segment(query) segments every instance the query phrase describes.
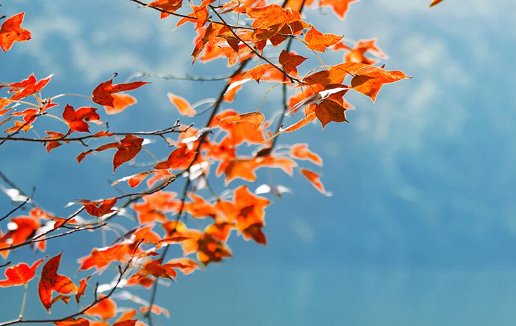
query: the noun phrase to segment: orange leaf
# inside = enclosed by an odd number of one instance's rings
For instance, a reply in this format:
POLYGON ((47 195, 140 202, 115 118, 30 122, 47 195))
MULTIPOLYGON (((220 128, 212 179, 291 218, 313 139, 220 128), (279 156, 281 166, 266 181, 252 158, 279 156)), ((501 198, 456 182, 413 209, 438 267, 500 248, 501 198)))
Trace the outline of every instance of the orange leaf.
POLYGON ((432 7, 442 2, 444 0, 433 0, 431 4, 430 3, 430 7, 432 7))
POLYGON ((85 311, 84 314, 90 316, 97 316, 104 320, 107 320, 115 316, 117 311, 117 306, 115 302, 111 298, 103 296, 99 296, 99 302, 85 311))
POLYGON ((280 53, 279 60, 279 61, 285 71, 290 75, 294 76, 298 76, 297 66, 304 62, 307 58, 299 55, 297 55, 292 52, 288 52, 284 50, 280 53))
POLYGON ((195 116, 196 112, 191 106, 189 102, 185 99, 182 97, 173 94, 169 92, 167 95, 171 103, 177 108, 178 112, 182 115, 191 117, 195 116))
POLYGON ((34 278, 36 270, 43 260, 44 259, 39 259, 30 266, 25 263, 20 263, 14 266, 7 268, 4 273, 6 279, 0 281, 0 287, 6 287, 22 285, 28 286, 26 285, 34 278))
POLYGON ((290 151, 290 155, 296 159, 307 160, 311 161, 316 164, 320 166, 323 164, 322 160, 320 156, 310 151, 307 144, 301 143, 303 144, 296 144, 291 147, 290 151))
POLYGON ((305 36, 305 40, 308 48, 316 51, 323 52, 327 49, 326 48, 336 43, 342 39, 343 37, 335 34, 327 33, 329 34, 324 34, 319 31, 314 27, 312 26, 305 36))
POLYGON ((87 277, 82 279, 81 279, 80 283, 75 295, 76 302, 79 303, 80 301, 81 296, 83 296, 88 284, 87 282, 88 282, 91 277, 91 275, 87 277))
POLYGON ((319 174, 307 169, 300 169, 301 174, 310 181, 311 184, 320 192, 326 196, 331 196, 332 194, 331 192, 327 192, 324 187, 324 186, 321 181, 320 178, 319 174))
POLYGON ((221 126, 226 127, 224 126, 232 125, 240 123, 247 123, 252 125, 256 128, 257 128, 262 124, 265 119, 264 115, 262 113, 258 112, 251 112, 247 113, 229 116, 222 119, 220 121, 221 126))
POLYGON ((115 204, 117 202, 117 198, 115 197, 113 198, 95 201, 83 200, 79 200, 79 202, 83 205, 85 209, 89 214, 93 216, 100 217, 113 212, 112 208, 115 204))
POLYGON ((110 115, 116 114, 121 112, 127 108, 128 107, 137 103, 137 99, 132 96, 128 94, 120 93, 122 94, 112 94, 113 100, 113 106, 104 106, 106 113, 110 115))
POLYGON ((71 130, 81 132, 89 132, 88 121, 100 121, 100 116, 96 112, 97 109, 90 107, 83 107, 76 110, 70 105, 67 104, 62 114, 64 119, 68 125, 71 130))
POLYGON ((320 6, 331 6, 333 10, 337 15, 340 19, 344 19, 346 14, 349 9, 350 4, 351 4, 360 0, 320 0, 319 5, 320 6))
POLYGON ((82 318, 75 319, 71 318, 72 319, 67 319, 60 321, 55 322, 54 324, 57 326, 88 326, 90 325, 90 321, 88 319, 82 318))
POLYGON ((355 74, 351 81, 351 85, 353 89, 370 97, 373 103, 383 84, 396 82, 410 77, 400 71, 387 71, 380 67, 356 63, 355 65, 363 66, 355 74))
POLYGON ((5 52, 11 49, 14 42, 19 42, 26 41, 31 39, 31 32, 21 27, 24 17, 24 12, 21 12, 5 20, 0 28, 0 48, 5 52))
POLYGON ((117 84, 113 84, 111 79, 101 83, 93 90, 92 95, 93 96, 92 100, 96 103, 105 106, 115 107, 113 94, 125 91, 133 90, 138 88, 149 83, 147 82, 139 81, 127 83, 117 84))
POLYGON ((340 122, 347 121, 345 113, 346 108, 337 102, 329 99, 325 99, 319 104, 315 106, 315 113, 318 119, 321 121, 323 128, 331 121, 340 122))
POLYGON ((52 294, 55 291, 61 294, 67 294, 73 292, 77 290, 76 286, 71 279, 63 275, 57 274, 58 269, 60 264, 61 254, 58 254, 50 259, 43 267, 39 284, 38 289, 39 296, 42 303, 46 310, 49 311, 53 303, 52 294))
POLYGON ((160 15, 162 19, 167 17, 172 13, 181 8, 182 4, 182 0, 158 0, 150 3, 146 6, 151 7, 158 8, 163 10, 167 12, 161 12, 161 14, 160 15))
POLYGON ((185 146, 178 148, 171 152, 167 160, 160 162, 153 168, 158 169, 174 169, 187 168, 192 162, 196 155, 196 152, 188 150, 189 149, 185 146))

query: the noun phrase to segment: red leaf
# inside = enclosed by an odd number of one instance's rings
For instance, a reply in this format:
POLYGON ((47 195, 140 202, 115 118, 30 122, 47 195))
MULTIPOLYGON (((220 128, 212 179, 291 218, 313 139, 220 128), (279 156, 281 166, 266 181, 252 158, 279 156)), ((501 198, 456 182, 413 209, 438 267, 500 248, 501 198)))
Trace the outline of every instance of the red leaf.
POLYGON ((97 109, 90 107, 82 107, 75 110, 72 106, 67 104, 63 112, 63 117, 70 129, 75 131, 82 132, 89 132, 88 121, 100 121, 100 116, 96 112, 97 109))
POLYGON ((42 263, 43 259, 39 259, 30 266, 25 263, 20 263, 14 266, 10 267, 5 270, 4 274, 7 278, 4 280, 0 280, 0 287, 6 287, 22 285, 28 286, 26 285, 34 278, 36 270, 41 263, 42 263))
POLYGON ((52 294, 54 291, 64 295, 78 290, 76 286, 71 279, 66 276, 57 273, 60 264, 61 254, 59 254, 48 260, 43 267, 41 274, 41 278, 38 287, 38 291, 41 302, 47 311, 49 311, 53 303, 52 294))
POLYGON ((79 202, 83 205, 85 209, 89 214, 93 216, 100 217, 113 212, 112 208, 115 204, 117 202, 117 198, 115 197, 113 198, 96 201, 83 200, 79 200, 79 202))
POLYGON ((31 32, 21 27, 24 17, 24 12, 21 12, 5 20, 0 28, 0 48, 5 52, 11 49, 14 42, 19 42, 26 41, 31 39, 31 32))
POLYGON ((187 168, 192 162, 196 155, 196 152, 188 150, 186 146, 178 148, 171 152, 167 160, 158 163, 154 168, 157 169, 174 169, 187 168))
POLYGON ((430 7, 432 7, 442 2, 444 0, 433 0, 431 4, 430 3, 430 7))
POLYGON ((76 319, 70 318, 72 319, 67 319, 60 321, 55 322, 54 324, 57 326, 89 326, 90 324, 90 320, 84 318, 80 318, 76 319))
POLYGON ((105 106, 115 107, 113 94, 125 91, 133 90, 138 88, 148 83, 149 82, 136 81, 136 82, 117 84, 113 84, 111 79, 101 83, 94 89, 92 93, 93 97, 93 102, 105 106))
POLYGON ((90 316, 97 316, 105 320, 112 318, 116 315, 117 310, 117 306, 115 302, 111 298, 100 296, 98 303, 85 311, 84 314, 90 316))

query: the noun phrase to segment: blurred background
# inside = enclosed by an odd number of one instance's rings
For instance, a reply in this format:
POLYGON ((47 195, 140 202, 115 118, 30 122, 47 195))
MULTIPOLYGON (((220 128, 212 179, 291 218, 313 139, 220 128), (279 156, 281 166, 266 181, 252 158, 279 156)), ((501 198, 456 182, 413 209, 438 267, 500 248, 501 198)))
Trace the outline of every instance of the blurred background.
MULTIPOLYGON (((322 196, 299 175, 291 179, 280 172, 261 175, 262 181, 273 180, 293 189, 293 193, 276 199, 267 211, 267 247, 236 239, 230 242, 234 258, 178 280, 169 287, 159 289, 157 302, 171 311, 171 319, 159 319, 160 325, 416 325, 513 325, 516 321, 516 146, 516 63, 516 2, 509 0, 490 1, 446 1, 428 10, 429 1, 371 0, 353 4, 345 21, 338 20, 331 11, 312 9, 307 13, 321 31, 342 34, 349 40, 377 37, 379 46, 391 57, 384 62, 388 70, 402 70, 414 78, 384 87, 374 105, 364 96, 353 95, 348 97, 356 109, 347 115, 352 124, 329 124, 323 132, 319 124, 280 138, 280 143, 307 142, 325 161, 322 180, 333 197, 322 196)), ((26 10, 24 26, 33 32, 31 42, 15 44, 10 52, 0 54, 0 81, 20 81, 33 72, 40 78, 55 73, 44 94, 51 95, 64 92, 89 94, 96 85, 119 72, 118 83, 138 72, 182 75, 187 74, 218 75, 228 73, 224 61, 191 65, 192 33, 190 26, 174 31, 176 19, 159 20, 159 14, 128 1, 12 1, 3 1, 0 14, 9 16, 26 10)), ((35 200, 56 213, 66 212, 65 203, 81 198, 100 198, 114 193, 109 183, 133 171, 128 166, 113 176, 111 169, 112 152, 88 158, 78 166, 73 157, 83 149, 73 145, 60 147, 48 155, 42 147, 29 144, 6 144, 0 147, 0 170, 27 191, 36 187, 35 200)), ((206 97, 216 97, 223 84, 149 79, 153 84, 134 92, 140 103, 109 119, 111 130, 136 130, 165 128, 179 117, 165 95, 170 91, 193 102, 206 97)), ((75 259, 88 253, 91 247, 80 245, 86 241, 101 241, 99 233, 50 242, 48 256, 65 250, 63 273, 77 271, 75 259)), ((15 319, 21 303, 21 287, 0 290, 0 319, 15 319)), ((269 87, 248 83, 236 102, 225 107, 253 111, 269 87)), ((32 284, 26 317, 45 316, 32 284)), ((279 92, 272 92, 264 101, 263 112, 276 112, 280 107, 279 92)), ((33 254, 29 250, 16 252, 11 258, 33 260, 33 254)), ((0 198, 1 212, 12 208, 7 197, 0 198)), ((324 57, 328 63, 337 63, 341 56, 324 57)), ((86 105, 81 99, 71 98, 74 105, 86 105)), ((57 305, 52 317, 58 317, 61 310, 57 305)))

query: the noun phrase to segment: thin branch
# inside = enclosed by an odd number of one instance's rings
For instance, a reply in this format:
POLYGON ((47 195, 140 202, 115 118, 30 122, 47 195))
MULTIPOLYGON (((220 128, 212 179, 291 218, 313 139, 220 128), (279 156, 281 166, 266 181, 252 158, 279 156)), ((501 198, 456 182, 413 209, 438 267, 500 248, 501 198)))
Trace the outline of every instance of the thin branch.
POLYGON ((245 41, 232 29, 230 25, 228 25, 222 17, 216 10, 213 6, 209 5, 210 9, 216 14, 225 26, 229 28, 231 33, 241 42, 247 47, 257 56, 261 59, 262 59, 269 64, 279 71, 293 83, 295 82, 300 83, 302 82, 298 79, 294 77, 289 75, 286 71, 273 63, 268 59, 264 56, 251 45, 245 41))
MULTIPOLYGON (((150 6, 146 3, 142 1, 136 0, 128 0, 130 1, 141 5, 147 8, 148 8, 164 13, 181 18, 185 18, 190 19, 196 21, 198 20, 197 17, 194 17, 177 13, 173 11, 170 11, 156 7, 150 6)), ((221 22, 208 19, 209 20, 205 20, 214 24, 223 25, 230 27, 232 29, 234 29, 255 30, 254 28, 243 26, 229 25, 224 22, 221 22)))
MULTIPOLYGON (((206 123, 205 128, 208 128, 219 110, 224 100, 224 95, 230 86, 229 81, 220 92, 218 97, 213 106, 211 114, 206 123)), ((185 203, 189 189, 191 185, 191 179, 187 176, 181 198, 181 203, 178 211, 176 215, 176 225, 172 231, 173 234, 178 222, 183 215, 185 203)), ((203 134, 199 140, 195 156, 189 165, 182 173, 189 172, 192 167, 197 160, 201 152, 200 149, 206 138, 207 134, 203 134)), ((157 295, 158 283, 156 278, 152 286, 148 312, 152 311, 152 306, 153 306, 157 295)), ((238 75, 242 72, 250 61, 250 59, 246 59, 240 63, 240 65, 233 73, 231 77, 238 75)), ((169 246, 166 246, 159 259, 164 260, 168 252, 169 246)), ((153 326, 151 314, 147 314, 147 319, 150 326, 153 326)))
POLYGON ((26 197, 26 199, 21 203, 19 205, 12 209, 2 217, 0 218, 0 222, 1 222, 7 218, 12 214, 20 209, 28 203, 31 199, 31 197, 26 197))
POLYGON ((129 262, 124 268, 119 267, 119 275, 112 289, 104 296, 99 299, 96 295, 94 300, 90 304, 78 311, 74 313, 60 318, 50 319, 28 319, 24 320, 21 318, 1 323, 0 322, 0 326, 5 326, 17 324, 43 323, 49 324, 74 318, 84 314, 87 310, 101 302, 111 297, 116 290, 118 285, 119 285, 130 266, 129 262))
POLYGON ((174 80, 197 81, 202 81, 200 82, 209 81, 220 81, 229 79, 232 76, 218 76, 206 77, 190 75, 179 76, 170 74, 158 74, 147 72, 138 72, 133 75, 132 78, 144 78, 148 77, 153 78, 167 80, 174 80))

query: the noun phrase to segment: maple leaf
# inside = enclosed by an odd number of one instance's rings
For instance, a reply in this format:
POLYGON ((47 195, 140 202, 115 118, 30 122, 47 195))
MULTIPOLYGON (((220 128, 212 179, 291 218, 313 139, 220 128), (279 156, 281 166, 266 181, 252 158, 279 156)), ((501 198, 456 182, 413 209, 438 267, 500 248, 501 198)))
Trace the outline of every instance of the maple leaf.
POLYGON ((345 19, 346 14, 349 9, 349 6, 353 3, 354 3, 360 0, 320 0, 319 2, 319 6, 323 7, 324 6, 331 6, 333 10, 337 15, 340 19, 345 19))
POLYGON ((30 266, 25 263, 20 263, 14 266, 7 268, 4 273, 6 279, 0 281, 0 287, 7 287, 14 286, 23 285, 27 288, 28 283, 34 278, 36 270, 43 261, 43 259, 39 259, 30 266))
POLYGON ((241 186, 234 191, 234 204, 238 211, 237 218, 236 216, 238 230, 242 233, 245 239, 253 238, 257 243, 266 244, 266 240, 265 236, 261 230, 265 223, 264 219, 265 213, 265 207, 269 205, 270 201, 268 199, 254 195, 246 186, 241 186))
POLYGON ((146 6, 157 8, 163 10, 160 14, 160 18, 162 19, 167 17, 172 13, 181 8, 182 4, 182 0, 158 0, 150 3, 146 6), (162 12, 165 11, 167 12, 162 12))
POLYGON ((177 108, 178 112, 182 115, 191 117, 195 116, 196 112, 191 106, 189 102, 185 99, 182 97, 173 94, 169 92, 167 95, 171 103, 177 108))
POLYGON ((117 310, 117 306, 115 302, 111 298, 100 295, 98 303, 93 306, 87 309, 83 314, 90 316, 96 316, 100 317, 104 321, 109 319, 115 317, 117 310))
POLYGON ((125 91, 133 90, 138 88, 144 85, 150 83, 148 82, 138 81, 134 82, 117 84, 113 84, 113 79, 100 83, 93 91, 92 94, 92 100, 96 103, 104 106, 115 107, 114 98, 113 94, 125 91))
POLYGON ((20 82, 16 82, 8 84, 9 88, 9 93, 15 93, 11 96, 10 100, 19 100, 26 97, 41 91, 50 81, 53 75, 51 75, 38 81, 34 75, 35 74, 31 74, 28 78, 20 82))
POLYGON ((373 103, 383 84, 396 82, 404 79, 411 78, 401 71, 387 71, 380 67, 358 63, 352 63, 348 64, 338 65, 350 70, 354 75, 351 81, 351 85, 353 89, 370 97, 373 103))
POLYGON ((326 48, 336 43, 341 40, 343 36, 338 35, 329 33, 326 34, 322 33, 312 26, 305 36, 305 40, 308 48, 316 51, 323 52, 327 49, 326 48))
POLYGON ((298 66, 304 62, 307 58, 296 54, 292 52, 288 52, 284 50, 280 53, 279 60, 279 61, 286 73, 287 73, 292 76, 297 77, 298 75, 297 66, 298 66))
POLYGON ((120 142, 115 142, 106 144, 98 147, 98 148, 86 151, 79 154, 76 158, 79 164, 87 155, 92 153, 106 150, 111 149, 117 149, 113 159, 113 171, 117 169, 118 167, 134 158, 141 150, 144 139, 130 134, 124 137, 120 142))
POLYGON ((330 196, 333 194, 330 192, 326 192, 325 188, 320 179, 320 178, 319 174, 307 169, 300 169, 301 174, 314 186, 317 190, 326 196, 330 196))
POLYGON ((337 102, 330 99, 326 99, 322 101, 322 102, 315 106, 315 113, 318 119, 321 121, 323 128, 330 122, 333 121, 338 122, 342 122, 347 121, 345 113, 346 108, 337 102))
POLYGON ((293 145, 290 149, 290 155, 296 159, 307 160, 311 161, 316 164, 320 166, 322 166, 322 160, 320 156, 312 152, 308 149, 308 145, 304 143, 300 143, 302 144, 297 144, 293 145))
POLYGON ((246 123, 250 124, 256 128, 257 128, 262 124, 265 119, 264 115, 262 113, 258 112, 248 112, 250 113, 245 113, 241 114, 228 116, 224 118, 220 119, 220 125, 224 127, 240 123, 246 123))
POLYGON ((100 122, 100 116, 96 112, 97 109, 90 107, 82 107, 75 110, 71 105, 67 104, 63 112, 63 118, 66 122, 71 130, 81 132, 89 132, 89 127, 87 122, 91 121, 95 122, 96 121, 100 122))
POLYGON ((122 93, 119 94, 115 93, 110 95, 113 97, 113 106, 104 106, 106 113, 110 115, 117 114, 123 111, 128 107, 137 103, 137 102, 136 98, 128 94, 122 93))
POLYGON ((79 200, 79 202, 83 205, 85 209, 90 215, 98 217, 101 217, 114 211, 112 209, 116 202, 117 202, 117 198, 116 197, 114 198, 106 199, 95 201, 83 200, 79 200))
POLYGON ((78 318, 76 319, 72 318, 71 318, 63 320, 53 323, 57 326, 89 326, 90 324, 90 320, 83 318, 78 318))
POLYGON ((187 168, 192 162, 196 155, 195 151, 188 150, 187 146, 183 146, 178 148, 171 152, 167 160, 158 163, 154 168, 157 169, 174 169, 187 168))
POLYGON ((4 21, 0 28, 0 48, 5 52, 11 49, 15 41, 16 42, 21 42, 26 41, 31 39, 31 32, 21 27, 24 17, 24 12, 22 12, 10 17, 4 21))
POLYGON ((76 292, 75 297, 76 302, 79 303, 80 301, 81 296, 83 296, 88 284, 88 282, 91 277, 91 275, 87 277, 80 280, 79 286, 76 292))
POLYGON ((52 298, 52 294, 54 291, 62 294, 68 294, 77 290, 76 286, 71 279, 66 276, 57 273, 59 266, 62 254, 58 254, 47 261, 43 267, 38 287, 38 291, 40 300, 47 311, 49 311, 54 301, 52 298))

